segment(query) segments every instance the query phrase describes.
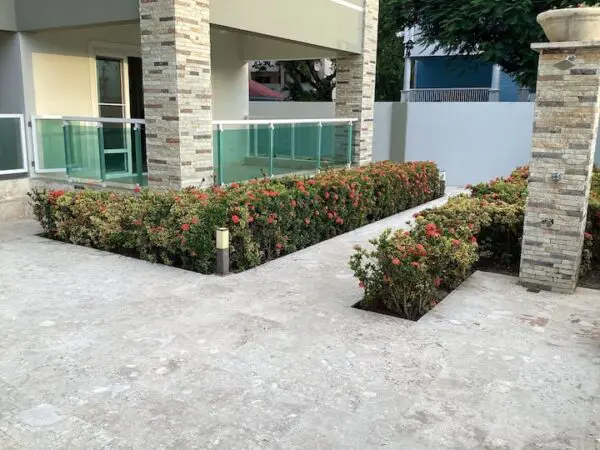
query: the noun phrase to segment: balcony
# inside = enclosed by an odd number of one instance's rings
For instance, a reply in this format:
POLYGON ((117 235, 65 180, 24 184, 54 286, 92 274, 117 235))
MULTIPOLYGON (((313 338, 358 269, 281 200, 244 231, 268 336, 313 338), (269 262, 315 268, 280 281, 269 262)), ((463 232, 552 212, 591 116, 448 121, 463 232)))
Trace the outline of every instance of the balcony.
POLYGON ((407 90, 402 92, 402 101, 407 102, 495 102, 499 101, 499 91, 486 88, 434 88, 430 89, 415 89, 407 90))
POLYGON ((90 117, 34 116, 32 122, 34 168, 35 174, 40 177, 63 181, 87 183, 98 183, 108 186, 130 188, 147 185, 147 180, 144 141, 144 121, 140 119, 113 119, 90 117))
MULTIPOLYGON (((289 174, 311 175, 322 169, 349 166, 352 162, 353 126, 356 119, 322 119, 276 120, 213 121, 213 155, 216 184, 226 184, 264 177, 274 177, 289 174)), ((148 179, 144 141, 144 121, 140 119, 112 119, 92 117, 36 116, 32 118, 33 149, 35 175, 40 178, 69 182, 133 189, 136 185, 147 186, 148 179)))
POLYGON ((213 121, 213 131, 215 179, 218 184, 226 184, 236 181, 243 181, 260 177, 270 177, 291 174, 312 174, 321 169, 348 166, 352 163, 353 124, 356 119, 299 119, 295 120, 265 120, 213 121))

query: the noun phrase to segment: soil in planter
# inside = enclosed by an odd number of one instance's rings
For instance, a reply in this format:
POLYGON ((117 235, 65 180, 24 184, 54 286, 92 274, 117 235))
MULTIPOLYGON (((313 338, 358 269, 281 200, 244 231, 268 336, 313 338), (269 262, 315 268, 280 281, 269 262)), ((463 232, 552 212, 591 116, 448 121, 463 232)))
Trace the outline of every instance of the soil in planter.
MULTIPOLYGON (((352 305, 353 308, 358 309, 365 311, 376 313, 398 318, 406 320, 411 320, 415 322, 421 319, 409 319, 401 314, 392 311, 388 309, 382 305, 371 305, 364 303, 362 300, 352 305)), ((439 304, 443 299, 449 295, 449 292, 445 291, 438 291, 437 296, 437 303, 439 304)))

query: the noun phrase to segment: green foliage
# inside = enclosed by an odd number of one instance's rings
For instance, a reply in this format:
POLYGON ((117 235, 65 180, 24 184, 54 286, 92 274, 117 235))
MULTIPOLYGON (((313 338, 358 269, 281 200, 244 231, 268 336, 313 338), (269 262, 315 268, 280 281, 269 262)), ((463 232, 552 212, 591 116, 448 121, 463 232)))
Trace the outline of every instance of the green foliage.
POLYGON ((530 49, 531 43, 547 41, 541 27, 536 22, 537 15, 550 9, 576 6, 581 2, 570 0, 426 0, 395 0, 392 14, 396 17, 397 23, 402 26, 419 25, 422 31, 421 37, 430 44, 438 43, 441 48, 465 54, 476 54, 480 60, 501 64, 504 70, 524 86, 535 87, 536 79, 538 54, 530 49))
POLYGON ((378 41, 376 75, 376 84, 375 95, 376 101, 400 101, 403 87, 404 59, 404 38, 396 36, 398 32, 403 30, 398 26, 397 19, 394 15, 395 7, 398 0, 381 0, 380 4, 378 30, 378 41))
POLYGON ((230 229, 232 271, 242 271, 278 257, 298 250, 439 197, 443 190, 437 167, 432 163, 405 163, 380 162, 354 169, 325 171, 313 178, 286 177, 274 179, 254 180, 244 184, 234 183, 226 188, 216 187, 206 191, 191 188, 180 191, 164 192, 145 190, 135 195, 90 190, 75 192, 34 190, 30 195, 33 201, 35 214, 47 235, 52 238, 205 273, 213 273, 216 265, 215 233, 217 228, 224 226, 230 229))

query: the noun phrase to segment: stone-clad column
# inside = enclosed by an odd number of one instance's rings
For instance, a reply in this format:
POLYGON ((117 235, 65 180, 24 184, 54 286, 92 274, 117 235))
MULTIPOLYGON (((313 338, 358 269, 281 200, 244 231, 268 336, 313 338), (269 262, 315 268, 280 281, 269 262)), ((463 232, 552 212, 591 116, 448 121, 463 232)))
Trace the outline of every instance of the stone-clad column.
POLYGON ((354 133, 353 164, 365 164, 371 162, 372 155, 374 106, 377 45, 379 0, 364 0, 363 52, 359 55, 339 55, 336 59, 336 118, 357 118, 353 129, 354 133))
POLYGON ((520 278, 524 285, 537 287, 541 289, 568 293, 573 292, 577 284, 582 252, 599 117, 600 71, 600 43, 563 43, 535 44, 531 47, 541 52, 538 76, 537 94, 529 185, 529 195, 526 208, 520 278))
POLYGON ((141 33, 144 85, 144 96, 149 184, 154 187, 167 188, 177 188, 194 185, 206 185, 212 183, 213 173, 212 140, 210 21, 209 0, 140 0, 141 33))

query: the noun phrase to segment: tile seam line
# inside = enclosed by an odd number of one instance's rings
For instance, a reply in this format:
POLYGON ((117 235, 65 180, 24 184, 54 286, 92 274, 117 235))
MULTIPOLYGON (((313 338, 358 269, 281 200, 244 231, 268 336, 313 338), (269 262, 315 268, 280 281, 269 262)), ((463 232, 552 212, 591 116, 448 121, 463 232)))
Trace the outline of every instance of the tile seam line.
POLYGON ((362 12, 364 9, 363 7, 359 6, 345 0, 329 0, 332 2, 351 9, 362 12))

